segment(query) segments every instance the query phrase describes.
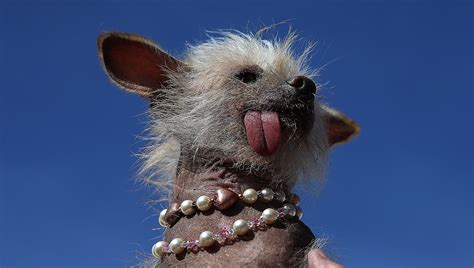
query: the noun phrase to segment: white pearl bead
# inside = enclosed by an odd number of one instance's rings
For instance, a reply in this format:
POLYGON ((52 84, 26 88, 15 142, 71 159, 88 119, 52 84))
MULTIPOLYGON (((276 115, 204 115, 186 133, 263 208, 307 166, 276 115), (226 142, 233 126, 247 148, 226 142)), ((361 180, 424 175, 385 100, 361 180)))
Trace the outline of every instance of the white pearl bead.
POLYGON ((278 218, 279 214, 276 210, 271 208, 266 208, 262 213, 262 218, 266 224, 273 224, 278 218))
POLYGON ((193 206, 193 201, 191 200, 184 200, 181 204, 181 210, 184 215, 191 215, 195 212, 195 208, 193 206))
POLYGON ((208 247, 213 245, 215 241, 214 239, 214 235, 212 232, 208 231, 205 231, 201 233, 199 237, 199 242, 200 246, 204 247, 208 247))
POLYGON ((302 216, 303 216, 303 212, 301 208, 302 207, 297 206, 296 209, 296 216, 299 217, 297 218, 301 220, 302 216))
POLYGON ((261 190, 261 197, 263 202, 268 203, 272 201, 273 200, 274 192, 269 188, 265 188, 261 190))
POLYGON ((170 250, 175 254, 179 254, 183 252, 185 248, 183 239, 179 238, 174 238, 169 244, 170 250))
POLYGON ((285 204, 284 204, 282 208, 286 212, 286 216, 287 218, 291 218, 295 216, 296 214, 296 210, 295 206, 289 203, 285 204))
POLYGON ((167 211, 167 209, 165 209, 161 211, 159 215, 159 224, 163 227, 168 228, 169 226, 169 225, 164 219, 164 217, 167 211))
POLYGON ((165 250, 165 248, 169 245, 164 241, 160 241, 156 243, 155 243, 152 248, 152 253, 155 257, 159 258, 161 256, 165 256, 167 254, 165 250))
POLYGON ((240 219, 236 221, 235 221, 233 225, 233 228, 236 234, 240 236, 245 235, 249 230, 248 222, 245 220, 240 219))
POLYGON ((243 201, 248 204, 252 204, 256 202, 258 198, 258 194, 256 190, 250 188, 245 190, 242 195, 243 197, 243 201))
POLYGON ((300 204, 300 197, 297 195, 296 194, 292 194, 289 201, 294 205, 297 206, 300 204))
POLYGON ((274 200, 276 200, 278 202, 282 203, 286 200, 286 196, 285 192, 281 191, 279 191, 274 194, 274 200))
POLYGON ((206 211, 210 209, 212 205, 212 203, 210 197, 203 195, 204 196, 200 196, 196 201, 196 205, 198 209, 202 211, 206 211))

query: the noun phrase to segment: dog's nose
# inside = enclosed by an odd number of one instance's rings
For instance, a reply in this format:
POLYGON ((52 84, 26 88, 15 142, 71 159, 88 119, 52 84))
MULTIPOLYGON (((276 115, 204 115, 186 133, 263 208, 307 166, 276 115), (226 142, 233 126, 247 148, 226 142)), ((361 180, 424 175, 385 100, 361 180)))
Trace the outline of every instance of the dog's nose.
POLYGON ((303 94, 307 94, 307 95, 311 94, 315 94, 317 89, 315 84, 312 80, 307 77, 303 76, 297 76, 285 82, 295 89, 298 93, 303 94))

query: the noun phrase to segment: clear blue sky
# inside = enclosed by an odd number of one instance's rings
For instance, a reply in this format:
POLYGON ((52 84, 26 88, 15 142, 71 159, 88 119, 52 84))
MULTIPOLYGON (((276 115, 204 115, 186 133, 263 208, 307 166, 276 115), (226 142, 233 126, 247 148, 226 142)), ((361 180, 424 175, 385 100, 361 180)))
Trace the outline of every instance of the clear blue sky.
POLYGON ((185 42, 204 41, 206 30, 236 28, 242 30, 288 19, 302 37, 320 42, 311 64, 314 68, 330 63, 320 77, 326 83, 325 100, 357 120, 362 127, 362 134, 351 143, 333 150, 328 184, 318 198, 303 194, 304 220, 316 234, 330 237, 330 251, 348 267, 473 267, 473 254, 473 122, 473 4, 469 1, 403 1, 396 4, 385 1, 214 1, 137 1, 132 2, 112 1, 6 1, 0 5, 1 51, 0 123, 0 267, 122 267, 135 263, 140 251, 147 251, 159 235, 154 211, 144 204, 151 197, 133 182, 138 161, 133 156, 143 144, 136 136, 142 134, 147 118, 143 114, 147 105, 139 98, 119 90, 109 83, 99 65, 96 53, 96 36, 103 31, 125 31, 139 33, 149 37, 174 54, 182 54, 185 42))

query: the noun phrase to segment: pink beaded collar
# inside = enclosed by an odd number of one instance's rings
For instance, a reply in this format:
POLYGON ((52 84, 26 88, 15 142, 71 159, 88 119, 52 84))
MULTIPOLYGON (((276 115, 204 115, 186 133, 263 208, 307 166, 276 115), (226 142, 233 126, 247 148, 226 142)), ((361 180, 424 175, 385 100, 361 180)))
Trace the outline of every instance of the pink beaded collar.
POLYGON ((230 226, 223 227, 215 234, 209 231, 203 231, 197 239, 186 240, 181 238, 174 238, 168 243, 165 241, 160 241, 154 244, 152 248, 152 254, 158 258, 171 254, 181 254, 185 252, 191 252, 196 253, 217 243, 221 246, 229 245, 240 240, 239 236, 243 236, 251 232, 264 231, 277 221, 287 221, 297 217, 299 220, 302 216, 302 212, 301 208, 297 206, 299 203, 299 197, 294 194, 287 195, 282 191, 275 192, 269 188, 265 188, 259 191, 250 188, 239 194, 225 188, 217 188, 215 196, 211 197, 204 195, 197 198, 196 201, 188 200, 183 201, 180 205, 173 203, 168 208, 161 211, 159 218, 159 223, 164 227, 171 227, 180 219, 182 215, 193 215, 197 210, 202 211, 207 211, 213 206, 219 210, 226 210, 236 203, 239 199, 243 200, 246 204, 252 204, 260 200, 264 203, 268 203, 275 201, 283 205, 278 209, 268 208, 263 211, 261 215, 252 219, 238 219, 230 226))

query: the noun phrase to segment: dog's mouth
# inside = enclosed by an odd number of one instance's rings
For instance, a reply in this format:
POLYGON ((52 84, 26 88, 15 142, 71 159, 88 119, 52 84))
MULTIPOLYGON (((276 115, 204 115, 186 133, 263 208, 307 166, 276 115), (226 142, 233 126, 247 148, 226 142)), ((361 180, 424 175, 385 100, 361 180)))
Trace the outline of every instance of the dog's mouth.
POLYGON ((244 123, 245 131, 248 143, 253 150, 258 154, 262 156, 271 156, 278 152, 284 139, 297 139, 309 133, 314 123, 314 107, 312 103, 309 105, 292 106, 291 108, 265 111, 260 111, 250 110, 245 113, 244 118, 244 123))
POLYGON ((244 124, 248 142, 252 149, 258 154, 264 156, 270 156, 276 153, 280 146, 282 138, 282 132, 279 115, 277 112, 268 111, 264 112, 256 111, 248 111, 244 117, 244 124))

